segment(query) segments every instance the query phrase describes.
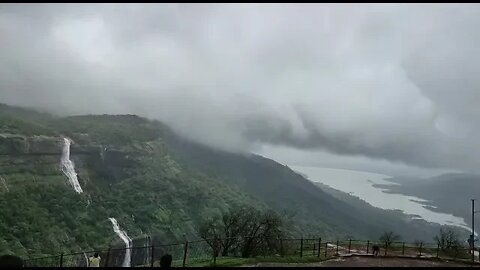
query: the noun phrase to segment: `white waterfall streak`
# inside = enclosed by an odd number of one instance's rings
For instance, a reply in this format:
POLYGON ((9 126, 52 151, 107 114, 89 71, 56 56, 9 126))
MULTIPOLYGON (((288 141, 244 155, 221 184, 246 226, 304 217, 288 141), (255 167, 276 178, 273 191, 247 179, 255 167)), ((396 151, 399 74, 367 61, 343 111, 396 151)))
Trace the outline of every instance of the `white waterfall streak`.
POLYGON ((61 160, 61 165, 62 171, 67 177, 71 186, 72 186, 77 193, 82 193, 83 191, 78 181, 77 174, 75 171, 74 164, 70 159, 70 148, 71 142, 68 138, 64 138, 64 143, 61 160))
POLYGON ((85 259, 86 265, 88 268, 90 265, 88 257, 84 251, 83 253, 85 259))
POLYGON ((125 243, 126 249, 124 260, 122 266, 123 267, 130 267, 131 257, 131 245, 132 241, 128 236, 125 231, 121 230, 116 219, 114 218, 109 218, 113 226, 114 231, 122 240, 125 243))
POLYGON ((1 175, 0 178, 0 179, 3 185, 7 192, 9 192, 9 189, 5 180, 1 175))

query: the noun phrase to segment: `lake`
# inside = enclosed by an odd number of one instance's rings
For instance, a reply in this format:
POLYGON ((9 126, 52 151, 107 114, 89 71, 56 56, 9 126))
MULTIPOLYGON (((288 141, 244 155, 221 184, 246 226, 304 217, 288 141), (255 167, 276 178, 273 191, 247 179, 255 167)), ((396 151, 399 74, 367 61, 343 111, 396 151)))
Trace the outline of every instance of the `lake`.
POLYGON ((392 177, 391 176, 367 172, 351 170, 327 168, 299 166, 290 166, 292 169, 305 176, 312 182, 319 182, 333 188, 358 197, 373 206, 383 209, 400 210, 407 214, 417 216, 411 218, 419 218, 444 225, 453 225, 470 230, 463 218, 458 217, 445 213, 434 212, 424 207, 426 200, 422 198, 397 194, 386 193, 387 189, 375 188, 373 184, 400 185, 398 184, 384 180, 392 177))

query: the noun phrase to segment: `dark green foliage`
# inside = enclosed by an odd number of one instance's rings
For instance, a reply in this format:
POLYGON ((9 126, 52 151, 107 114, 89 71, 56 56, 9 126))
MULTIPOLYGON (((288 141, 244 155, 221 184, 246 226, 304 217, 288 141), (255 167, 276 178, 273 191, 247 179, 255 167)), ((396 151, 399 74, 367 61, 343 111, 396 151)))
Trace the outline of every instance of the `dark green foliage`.
POLYGON ((0 205, 3 209, 0 213, 0 231, 4 237, 0 244, 0 253, 14 253, 24 257, 32 257, 106 247, 110 244, 123 245, 112 229, 107 217, 115 217, 132 238, 146 233, 153 235, 164 243, 182 241, 185 233, 189 239, 197 239, 196 227, 200 219, 213 213, 221 214, 231 206, 243 204, 262 205, 262 203, 226 184, 219 178, 206 175, 199 171, 186 170, 169 156, 164 144, 158 134, 158 124, 133 116, 87 116, 45 121, 51 127, 57 128, 59 134, 65 134, 72 138, 76 147, 86 147, 100 145, 106 148, 103 155, 97 150, 76 155, 72 149, 72 155, 84 193, 79 195, 74 192, 59 169, 61 150, 57 151, 59 155, 42 155, 0 156, 0 176, 4 179, 8 190, 0 184, 0 205))
MULTIPOLYGON (((372 228, 370 217, 364 217, 355 213, 351 205, 333 197, 285 166, 259 156, 234 154, 215 150, 181 139, 161 123, 130 115, 113 116, 107 115, 58 118, 21 109, 0 105, 0 135, 27 139, 29 151, 22 152, 22 140, 13 142, 19 150, 13 155, 8 153, 0 156, 0 231, 0 253, 12 253, 24 257, 34 257, 101 248, 124 245, 113 232, 109 218, 113 216, 132 238, 150 234, 156 244, 183 242, 185 236, 191 241, 199 238, 197 230, 202 220, 208 217, 228 217, 223 214, 246 205, 249 209, 240 220, 250 222, 239 228, 253 232, 257 223, 265 227, 278 228, 280 218, 289 231, 269 230, 260 230, 270 237, 280 234, 291 236, 320 236, 328 238, 350 234, 358 238, 376 234, 378 227, 372 228), (62 135, 73 139, 71 159, 75 162, 76 169, 84 194, 75 193, 59 169, 61 147, 62 135)), ((243 248, 253 255, 261 245, 245 242, 243 248)), ((225 234, 238 235, 236 231, 223 228, 225 234)), ((6 141, 0 141, 0 150, 5 147, 6 141)))
POLYGON ((79 116, 63 118, 50 122, 49 126, 56 129, 61 133, 66 134, 72 137, 76 137, 80 143, 91 143, 111 145, 120 145, 131 144, 137 142, 145 142, 154 140, 158 138, 160 134, 158 130, 153 127, 150 121, 133 115, 120 115, 116 116, 108 115, 92 115, 90 116, 79 116), (78 134, 88 134, 89 142, 83 138, 78 134))
POLYGON ((255 256, 261 253, 275 253, 278 249, 276 240, 285 237, 284 231, 289 228, 283 228, 282 218, 275 212, 271 210, 259 210, 248 205, 243 207, 237 207, 232 209, 228 212, 224 213, 222 217, 209 217, 200 224, 199 231, 199 235, 209 244, 213 251, 213 255, 215 259, 221 253, 222 256, 234 255, 238 253, 243 257, 248 257, 255 256))

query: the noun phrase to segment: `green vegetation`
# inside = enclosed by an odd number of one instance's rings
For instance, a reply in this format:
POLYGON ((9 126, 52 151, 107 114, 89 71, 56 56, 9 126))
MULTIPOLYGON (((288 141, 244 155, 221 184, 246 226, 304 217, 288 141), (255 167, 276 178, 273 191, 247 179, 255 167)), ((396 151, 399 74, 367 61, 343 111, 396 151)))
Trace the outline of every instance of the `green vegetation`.
POLYGON ((282 223, 288 230, 290 236, 305 237, 344 238, 350 236, 358 238, 373 238, 396 222, 399 229, 393 228, 404 236, 418 229, 420 235, 428 237, 429 224, 410 223, 403 218, 395 218, 393 213, 388 217, 389 223, 378 222, 372 219, 377 213, 364 216, 356 211, 354 206, 325 192, 287 167, 263 157, 223 152, 182 139, 161 123, 130 115, 95 115, 60 118, 23 109, 0 105, 0 208, 0 254, 11 253, 24 257, 37 257, 65 252, 73 252, 124 245, 113 232, 108 217, 115 217, 121 226, 132 238, 147 234, 151 235, 155 244, 183 242, 185 237, 190 240, 199 239, 198 228, 207 217, 219 217, 233 209, 244 206, 282 216, 282 223), (71 155, 84 193, 78 194, 69 186, 59 167, 62 144, 61 136, 68 136, 73 140, 71 155))
POLYGON ((258 210, 253 207, 246 206, 241 208, 234 209, 224 214, 220 219, 210 218, 202 222, 199 228, 199 234, 208 244, 212 250, 214 259, 220 255, 225 256, 237 253, 244 257, 254 257, 262 253, 280 253, 280 247, 275 239, 280 239, 285 237, 285 232, 289 228, 282 228, 282 218, 272 210, 268 210, 264 212, 258 210))
MULTIPOLYGON (((243 204, 263 206, 261 202, 231 186, 224 184, 221 179, 196 171, 185 170, 168 154, 164 143, 158 135, 161 130, 158 123, 148 121, 135 116, 89 116, 51 119, 43 122, 47 130, 53 129, 73 139, 72 155, 84 193, 78 194, 69 186, 59 167, 61 143, 46 150, 59 155, 45 155, 0 156, 0 176, 5 180, 8 190, 0 184, 0 207, 0 231, 3 237, 0 243, 0 253, 14 253, 23 257, 34 257, 106 247, 110 244, 121 244, 111 227, 108 217, 115 217, 131 237, 149 234, 163 243, 183 241, 184 234, 190 239, 198 238, 196 231, 201 218, 227 211, 231 207, 243 204), (88 149, 89 153, 75 154, 75 147, 88 149), (102 147, 108 148, 101 156, 102 147)), ((30 134, 25 126, 19 125, 14 129, 22 135, 30 134)), ((47 135, 46 135, 45 140, 52 139, 47 135)))
POLYGON ((244 265, 251 265, 263 262, 278 263, 310 263, 323 261, 325 259, 322 257, 308 256, 304 257, 292 256, 287 257, 271 256, 267 256, 265 257, 262 256, 258 257, 251 258, 231 257, 218 257, 215 263, 211 260, 192 261, 187 265, 190 267, 228 267, 244 265))

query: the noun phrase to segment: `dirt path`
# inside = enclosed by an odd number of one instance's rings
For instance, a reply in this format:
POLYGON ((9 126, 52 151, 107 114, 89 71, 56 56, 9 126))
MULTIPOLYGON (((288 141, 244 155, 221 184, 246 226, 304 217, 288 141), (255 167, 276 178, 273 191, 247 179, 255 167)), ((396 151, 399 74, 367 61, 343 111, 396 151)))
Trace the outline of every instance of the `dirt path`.
POLYGON ((258 263, 254 265, 243 265, 250 267, 470 267, 470 265, 461 263, 428 260, 422 259, 394 258, 390 258, 363 256, 353 256, 349 257, 341 257, 323 262, 313 263, 258 263))

